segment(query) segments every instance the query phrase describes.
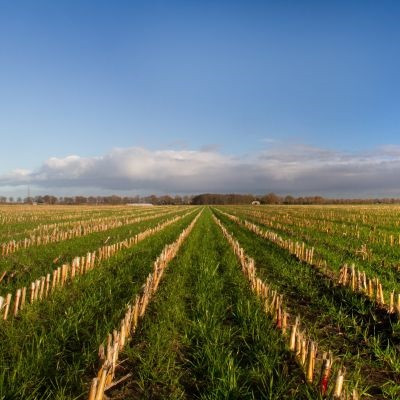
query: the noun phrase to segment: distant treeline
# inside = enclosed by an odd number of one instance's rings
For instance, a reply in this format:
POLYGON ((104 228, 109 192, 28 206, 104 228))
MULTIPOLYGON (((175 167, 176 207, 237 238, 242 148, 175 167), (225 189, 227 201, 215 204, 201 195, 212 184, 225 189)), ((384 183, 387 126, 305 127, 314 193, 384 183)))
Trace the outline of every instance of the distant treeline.
POLYGON ((333 199, 316 196, 294 197, 289 195, 285 196, 281 196, 271 193, 261 196, 250 194, 213 194, 208 193, 192 196, 172 196, 166 195, 158 196, 154 195, 146 196, 120 196, 116 195, 106 196, 88 196, 58 197, 50 195, 20 198, 0 196, 0 203, 25 203, 75 205, 80 205, 84 204, 93 205, 97 204, 110 205, 120 205, 134 203, 148 203, 156 205, 173 205, 192 204, 196 205, 217 204, 250 204, 255 201, 265 204, 304 204, 387 204, 400 203, 400 198, 350 199, 333 199))
POLYGON ((22 198, 20 197, 16 198, 10 197, 0 197, 0 203, 23 203, 50 204, 73 205, 80 205, 84 204, 93 205, 99 204, 108 205, 120 205, 134 203, 150 203, 156 205, 172 205, 191 204, 192 198, 194 196, 171 196, 167 195, 159 196, 152 195, 148 196, 120 196, 116 195, 106 196, 77 196, 71 197, 67 196, 63 197, 58 197, 50 195, 46 195, 42 196, 38 196, 22 198))
POLYGON ((202 194, 192 197, 192 204, 202 205, 203 204, 251 204, 252 202, 257 201, 261 204, 290 204, 294 205, 296 204, 300 205, 313 204, 379 204, 377 203, 387 204, 400 203, 400 198, 385 198, 381 199, 377 198, 373 199, 346 199, 342 198, 336 199, 325 198, 321 196, 316 196, 294 197, 290 195, 284 196, 280 196, 274 193, 270 193, 268 194, 259 196, 250 194, 202 194))

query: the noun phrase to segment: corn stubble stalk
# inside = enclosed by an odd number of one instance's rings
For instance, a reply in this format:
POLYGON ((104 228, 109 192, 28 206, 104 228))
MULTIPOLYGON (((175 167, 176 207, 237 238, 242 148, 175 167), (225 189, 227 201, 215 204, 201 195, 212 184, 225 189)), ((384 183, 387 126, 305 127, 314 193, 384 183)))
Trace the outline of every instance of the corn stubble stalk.
POLYGON ((4 309, 3 320, 7 320, 8 315, 12 297, 11 293, 8 293, 6 297, 4 305, 4 309))
POLYGON ((92 381, 89 394, 89 400, 95 400, 98 384, 98 378, 94 378, 92 381))
POLYGON ((323 355, 323 360, 321 368, 320 381, 319 385, 321 394, 324 396, 327 394, 329 380, 331 375, 332 369, 333 360, 331 352, 327 353, 328 352, 324 352, 323 355))
POLYGON ((157 290, 162 277, 168 264, 176 255, 182 244, 192 230, 202 212, 200 212, 186 228, 181 233, 176 241, 171 244, 166 245, 160 255, 155 261, 153 265, 153 271, 149 274, 143 287, 140 295, 137 295, 131 303, 127 305, 127 310, 120 322, 119 327, 107 336, 107 345, 105 351, 102 343, 99 348, 99 359, 101 366, 96 377, 92 379, 88 400, 99 400, 103 399, 104 393, 112 383, 118 366, 118 358, 119 354, 135 332, 139 321, 144 315, 148 305, 157 290))
POLYGON ((335 385, 333 397, 335 399, 341 399, 342 397, 343 387, 345 371, 344 369, 339 369, 336 380, 335 385))
MULTIPOLYGON (((72 282, 78 275, 82 275, 87 273, 99 265, 102 261, 107 259, 116 254, 117 251, 131 247, 150 236, 162 230, 168 226, 189 215, 193 210, 180 216, 177 216, 157 225, 121 242, 111 245, 102 247, 91 253, 87 253, 86 257, 75 257, 70 264, 65 264, 53 270, 52 274, 48 274, 30 283, 30 304, 46 298, 59 287, 64 287, 68 282, 72 282)), ((26 288, 20 288, 16 290, 12 316, 16 317, 25 304, 26 288), (20 302, 20 296, 23 290, 23 300, 20 302)), ((7 320, 8 316, 8 309, 10 306, 8 303, 8 308, 4 308, 3 320, 7 320)))
MULTIPOLYGON (((307 382, 311 385, 315 384, 322 396, 326 396, 329 391, 329 384, 331 383, 333 359, 332 352, 323 352, 322 357, 319 379, 316 379, 315 374, 318 351, 318 344, 314 341, 310 339, 305 331, 300 329, 300 316, 292 317, 283 306, 282 296, 270 288, 267 284, 257 277, 255 264, 253 259, 245 255, 244 249, 240 245, 227 230, 217 217, 213 215, 214 220, 221 229, 225 237, 233 248, 234 252, 240 261, 242 271, 247 278, 254 293, 260 297, 264 302, 264 311, 276 321, 276 327, 280 330, 287 341, 289 350, 293 353, 300 367, 303 369, 307 382)), ((334 392, 341 396, 343 388, 344 374, 342 368, 338 373, 335 382, 331 385, 334 392)), ((298 246, 296 249, 300 255, 303 251, 303 246, 298 246)), ((357 393, 354 389, 352 400, 358 399, 357 393)), ((310 252, 306 255, 310 259, 310 252)))

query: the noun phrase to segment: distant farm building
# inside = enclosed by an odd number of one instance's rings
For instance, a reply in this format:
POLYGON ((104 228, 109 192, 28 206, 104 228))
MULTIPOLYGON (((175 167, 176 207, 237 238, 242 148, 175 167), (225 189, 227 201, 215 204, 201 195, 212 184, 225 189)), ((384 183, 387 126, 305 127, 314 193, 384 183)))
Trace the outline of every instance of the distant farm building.
POLYGON ((256 200, 254 200, 254 202, 253 200, 251 204, 254 205, 260 205, 260 201, 256 200))

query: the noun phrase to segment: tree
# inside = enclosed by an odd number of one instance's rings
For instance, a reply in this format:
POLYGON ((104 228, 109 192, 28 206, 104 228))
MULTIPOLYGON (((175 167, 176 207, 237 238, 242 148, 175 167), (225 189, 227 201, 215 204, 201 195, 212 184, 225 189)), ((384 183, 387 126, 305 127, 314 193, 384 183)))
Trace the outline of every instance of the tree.
POLYGON ((75 199, 75 203, 78 204, 86 204, 88 200, 85 196, 76 196, 75 199))
POLYGON ((43 196, 43 199, 46 204, 54 204, 58 201, 57 197, 50 195, 47 195, 43 196))
POLYGON ((266 195, 261 198, 263 203, 268 204, 278 204, 280 203, 280 199, 276 194, 271 192, 272 193, 270 193, 266 195))
POLYGON ((284 204, 295 204, 295 198, 293 196, 289 195, 287 195, 284 199, 284 204))

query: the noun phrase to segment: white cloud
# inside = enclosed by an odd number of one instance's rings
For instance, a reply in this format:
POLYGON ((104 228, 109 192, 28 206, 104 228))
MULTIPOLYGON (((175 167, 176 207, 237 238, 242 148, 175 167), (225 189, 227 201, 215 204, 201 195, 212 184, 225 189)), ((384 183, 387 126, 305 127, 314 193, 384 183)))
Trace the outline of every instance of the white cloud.
POLYGON ((196 150, 162 150, 154 151, 137 147, 115 149, 100 157, 81 157, 75 154, 64 158, 52 157, 44 162, 37 170, 31 171, 18 169, 0 177, 0 187, 20 186, 29 184, 45 192, 58 193, 69 189, 77 193, 110 192, 171 193, 226 192, 244 192, 263 193, 271 191, 301 195, 310 194, 319 194, 329 196, 400 196, 400 146, 385 146, 368 153, 349 153, 333 151, 310 146, 299 145, 285 146, 277 145, 259 153, 248 156, 238 157, 223 154, 213 147, 196 150))

